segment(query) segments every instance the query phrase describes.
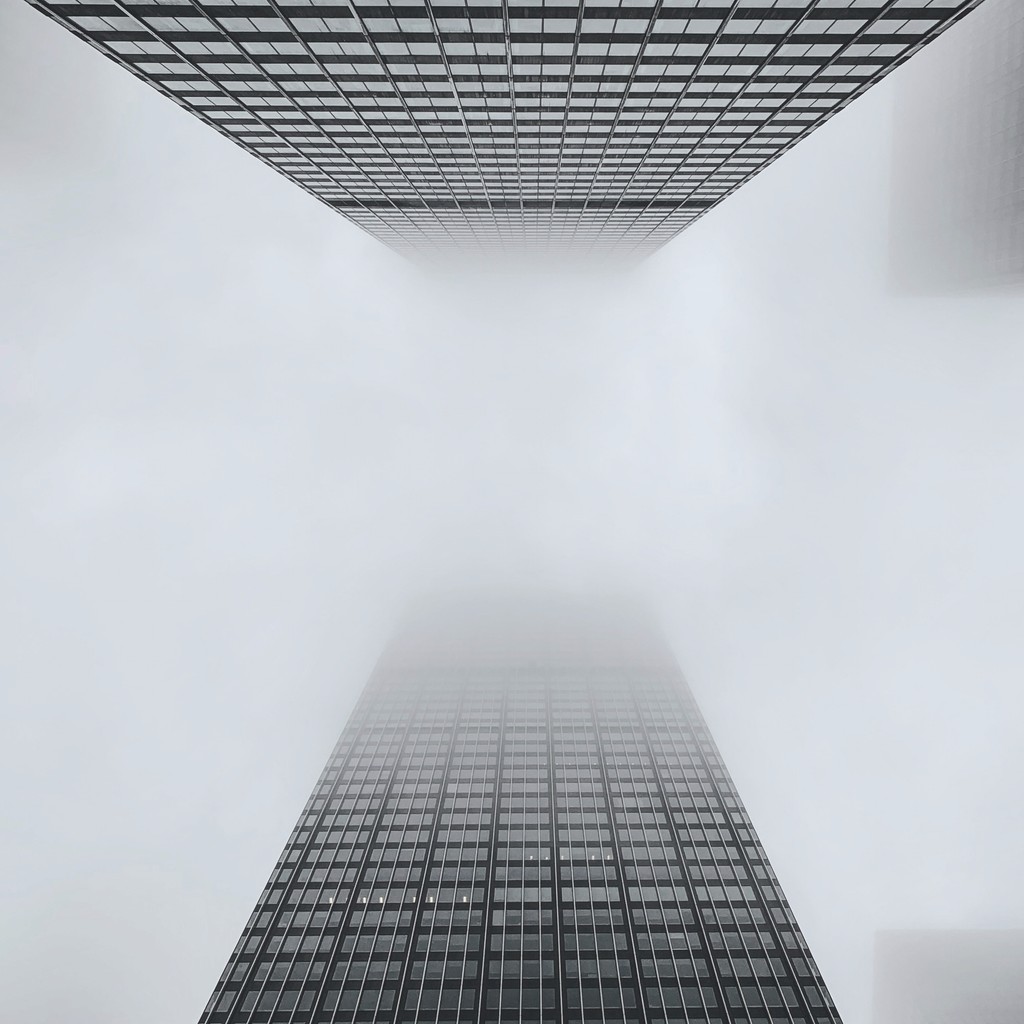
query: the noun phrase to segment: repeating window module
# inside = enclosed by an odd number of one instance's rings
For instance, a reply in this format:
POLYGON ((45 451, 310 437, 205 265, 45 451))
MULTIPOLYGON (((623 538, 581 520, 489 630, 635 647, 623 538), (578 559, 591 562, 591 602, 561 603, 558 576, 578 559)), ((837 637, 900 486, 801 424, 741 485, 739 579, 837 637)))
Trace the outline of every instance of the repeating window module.
POLYGON ((696 705, 669 654, 656 659, 515 656, 480 662, 457 648, 444 655, 383 657, 317 784, 202 1016, 202 1024, 415 1024, 503 1024, 507 1022, 685 1024, 834 1024, 839 1018, 696 705))
POLYGON ((640 257, 654 251, 981 0, 584 0, 578 3, 472 0, 456 3, 345 4, 334 0, 146 0, 29 0, 37 7, 366 230, 401 252, 427 254, 454 249, 493 252, 533 250, 640 257))

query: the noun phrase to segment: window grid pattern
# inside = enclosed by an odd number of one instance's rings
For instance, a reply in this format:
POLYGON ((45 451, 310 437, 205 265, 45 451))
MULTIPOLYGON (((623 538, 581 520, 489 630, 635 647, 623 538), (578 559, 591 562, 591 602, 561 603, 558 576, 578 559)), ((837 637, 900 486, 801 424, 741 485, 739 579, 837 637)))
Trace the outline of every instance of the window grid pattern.
POLYGON ((397 251, 428 256, 454 249, 506 253, 530 251, 641 257, 651 253, 977 4, 981 0, 584 0, 578 4, 466 0, 462 3, 345 4, 331 0, 69 0, 28 1, 397 251))
POLYGON ((416 659, 382 659, 318 781, 201 1018, 201 1024, 503 1024, 544 1021, 554 1024, 837 1024, 839 1017, 694 700, 674 665, 519 661, 469 664, 456 652, 446 664, 417 664, 416 659))

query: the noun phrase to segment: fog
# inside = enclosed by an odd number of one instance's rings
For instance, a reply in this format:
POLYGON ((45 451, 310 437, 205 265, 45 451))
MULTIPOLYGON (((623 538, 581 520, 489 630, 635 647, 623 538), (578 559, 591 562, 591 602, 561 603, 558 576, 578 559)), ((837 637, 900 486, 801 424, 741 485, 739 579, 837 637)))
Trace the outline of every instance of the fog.
POLYGON ((421 269, 404 261, 23 4, 0 2, 0 634, 0 771, 2 775, 0 977, 7 1019, 31 1024, 170 1024, 197 1018, 357 693, 408 599, 433 590, 484 585, 630 593, 659 614, 846 1023, 868 1024, 876 929, 1021 927, 1024 630, 1024 300, 1008 297, 912 298, 891 293, 886 280, 893 76, 632 272, 421 269))

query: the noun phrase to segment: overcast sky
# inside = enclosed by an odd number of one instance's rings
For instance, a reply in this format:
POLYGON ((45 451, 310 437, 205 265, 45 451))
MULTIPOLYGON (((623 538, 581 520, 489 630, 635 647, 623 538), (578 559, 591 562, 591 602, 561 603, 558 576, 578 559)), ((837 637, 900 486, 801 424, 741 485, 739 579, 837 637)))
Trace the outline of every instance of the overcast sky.
POLYGON ((1024 926, 1022 779, 1024 629, 1024 300, 1011 297, 912 299, 888 294, 885 265, 893 76, 629 276, 523 278, 421 273, 25 5, 0 0, 0 776, 0 982, 7 1019, 28 1024, 177 1024, 197 1018, 311 786, 406 597, 421 590, 489 582, 630 591, 651 600, 664 623, 847 1024, 868 1024, 873 931, 883 927, 1024 926))

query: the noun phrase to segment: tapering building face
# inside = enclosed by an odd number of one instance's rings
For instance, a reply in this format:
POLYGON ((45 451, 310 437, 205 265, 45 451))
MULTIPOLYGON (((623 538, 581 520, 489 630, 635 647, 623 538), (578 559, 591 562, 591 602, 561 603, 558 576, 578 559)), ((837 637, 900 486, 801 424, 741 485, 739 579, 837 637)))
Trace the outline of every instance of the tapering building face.
POLYGON ((907 290, 935 294, 955 290, 1006 287, 1019 291, 1024 285, 1024 2, 1020 0, 987 0, 983 6, 900 75, 894 150, 894 193, 892 207, 892 267, 894 284, 907 290))
POLYGON ((656 635, 616 610, 549 604, 538 610, 484 603, 467 612, 419 615, 383 656, 280 857, 202 1017, 203 1024, 371 1024, 500 1024, 506 1022, 685 1024, 833 1024, 838 1016, 706 726, 670 654, 656 635))
POLYGON ((980 0, 585 0, 579 3, 502 2, 348 4, 326 0, 218 0, 29 0, 48 14, 396 250, 425 253, 450 250, 563 252, 644 256, 660 246, 924 44, 980 0))

